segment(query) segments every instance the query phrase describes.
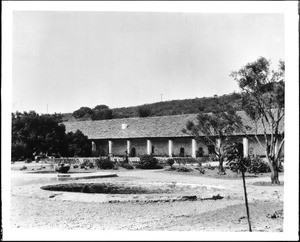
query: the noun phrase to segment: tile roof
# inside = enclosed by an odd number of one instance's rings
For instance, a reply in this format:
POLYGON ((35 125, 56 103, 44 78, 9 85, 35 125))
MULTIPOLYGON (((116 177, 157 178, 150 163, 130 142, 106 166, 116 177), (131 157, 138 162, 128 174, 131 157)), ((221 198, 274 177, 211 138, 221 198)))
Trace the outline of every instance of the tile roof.
MULTIPOLYGON (((190 120, 196 122, 197 118, 197 114, 186 114, 184 115, 160 116, 143 118, 139 117, 116 119, 93 121, 62 122, 66 128, 66 132, 75 132, 78 130, 82 131, 90 139, 118 139, 141 138, 153 138, 190 137, 192 136, 181 132, 186 127, 186 123, 190 120), (128 128, 122 129, 122 124, 126 124, 128 128)), ((236 113, 241 117, 244 124, 249 126, 253 129, 247 133, 249 134, 254 134, 255 126, 249 117, 242 110, 236 113)), ((262 125, 259 125, 258 130, 258 134, 263 134, 263 129, 262 125)), ((281 122, 280 130, 283 130, 284 122, 281 122)), ((236 133, 233 135, 242 135, 242 133, 236 133)))

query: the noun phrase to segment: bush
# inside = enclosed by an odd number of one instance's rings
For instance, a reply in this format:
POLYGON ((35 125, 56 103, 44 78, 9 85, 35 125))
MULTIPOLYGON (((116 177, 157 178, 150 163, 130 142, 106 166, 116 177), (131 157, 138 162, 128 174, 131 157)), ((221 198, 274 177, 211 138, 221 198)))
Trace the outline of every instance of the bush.
POLYGON ((202 167, 196 167, 198 168, 194 168, 199 171, 200 174, 205 174, 205 169, 202 167))
POLYGON ((109 157, 107 158, 101 158, 96 160, 95 163, 96 166, 101 169, 113 169, 115 167, 114 162, 111 161, 109 157))
POLYGON ((158 164, 158 160, 151 155, 144 155, 140 157, 140 161, 136 167, 142 169, 160 169, 164 168, 162 166, 158 164))
POLYGON ((67 173, 70 169, 70 165, 68 164, 60 163, 62 164, 58 164, 55 168, 55 171, 59 173, 67 173))
POLYGON ((251 161, 250 165, 247 170, 250 173, 266 173, 271 171, 269 165, 260 158, 261 157, 256 156, 252 158, 251 157, 251 161))
POLYGON ((167 162, 168 165, 172 167, 173 166, 175 162, 174 159, 168 159, 167 162))
POLYGON ((25 163, 31 163, 32 161, 32 159, 28 158, 25 160, 25 163))
POLYGON ((73 164, 73 168, 76 169, 79 167, 79 166, 75 164, 74 166, 73 164))
POLYGON ((193 171, 193 169, 185 167, 178 167, 177 170, 177 172, 189 172, 193 171))
POLYGON ((26 170, 27 168, 25 165, 24 166, 19 169, 21 170, 26 170))
POLYGON ((92 192, 89 186, 87 185, 86 185, 82 188, 82 192, 85 193, 91 193, 92 192))
POLYGON ((128 170, 133 169, 134 169, 134 167, 128 163, 124 163, 120 166, 126 169, 130 169, 128 170))

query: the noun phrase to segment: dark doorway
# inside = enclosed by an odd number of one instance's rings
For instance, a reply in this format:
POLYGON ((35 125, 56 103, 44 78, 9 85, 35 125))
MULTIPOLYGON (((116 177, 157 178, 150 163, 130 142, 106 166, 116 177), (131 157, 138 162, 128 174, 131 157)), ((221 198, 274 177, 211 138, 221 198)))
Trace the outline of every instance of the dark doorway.
POLYGON ((154 151, 155 147, 153 145, 152 147, 152 154, 154 154, 154 151))
POLYGON ((179 156, 182 157, 183 157, 185 153, 185 150, 182 146, 180 149, 180 152, 179 156))
POLYGON ((204 152, 202 147, 199 147, 199 148, 196 154, 197 157, 203 157, 204 156, 204 152))
POLYGON ((243 158, 243 153, 244 155, 243 150, 243 144, 242 143, 238 143, 238 147, 239 153, 243 158))
POLYGON ((213 145, 208 145, 208 153, 211 154, 215 154, 215 146, 213 145))
POLYGON ((136 157, 136 149, 134 147, 131 149, 130 156, 131 157, 136 157))

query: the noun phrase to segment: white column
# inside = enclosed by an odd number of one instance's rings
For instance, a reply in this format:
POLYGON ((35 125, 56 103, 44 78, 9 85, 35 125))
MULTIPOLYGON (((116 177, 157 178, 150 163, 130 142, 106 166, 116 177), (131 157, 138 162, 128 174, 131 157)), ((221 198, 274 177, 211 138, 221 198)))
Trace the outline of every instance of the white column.
POLYGON ((108 152, 110 156, 112 153, 112 142, 110 139, 108 142, 108 147, 109 151, 108 152))
POLYGON ((152 147, 151 140, 147 139, 147 154, 150 155, 151 155, 152 151, 152 147))
POLYGON ((195 158, 196 158, 196 151, 197 147, 196 140, 194 139, 192 139, 192 157, 195 158))
POLYGON ((130 140, 127 140, 127 154, 129 155, 130 154, 131 142, 130 140))
POLYGON ((92 143, 92 152, 95 152, 96 150, 96 145, 94 141, 90 142, 92 143))
POLYGON ((169 144, 168 146, 169 150, 168 148, 169 152, 169 157, 172 157, 173 153, 173 140, 169 140, 168 143, 169 144))
POLYGON ((220 149, 221 144, 221 140, 222 139, 218 138, 216 140, 216 145, 217 147, 216 148, 220 149))
POLYGON ((244 137, 243 140, 243 155, 244 157, 248 157, 249 153, 249 149, 248 138, 244 137))

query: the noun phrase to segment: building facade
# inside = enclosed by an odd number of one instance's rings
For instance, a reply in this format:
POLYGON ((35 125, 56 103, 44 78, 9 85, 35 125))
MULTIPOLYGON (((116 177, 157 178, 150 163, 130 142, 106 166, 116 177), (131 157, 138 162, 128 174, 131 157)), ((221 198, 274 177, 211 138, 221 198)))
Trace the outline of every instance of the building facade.
MULTIPOLYGON (((188 121, 197 122, 197 114, 188 114, 184 115, 160 116, 155 117, 114 119, 108 120, 93 121, 63 122, 66 127, 66 132, 75 132, 79 130, 91 140, 91 147, 92 151, 104 155, 123 156, 127 154, 131 156, 140 156, 146 154, 152 154, 155 156, 164 156, 168 157, 181 156, 186 156, 195 157, 201 154, 205 156, 213 153, 214 147, 208 146, 203 142, 197 140, 192 136, 181 131, 185 128, 188 121)), ((242 110, 236 113, 242 118, 243 123, 251 128, 247 134, 239 133, 235 133, 229 138, 234 142, 241 143, 245 154, 255 154, 261 156, 265 156, 265 151, 258 143, 254 135, 256 131, 260 140, 264 144, 263 130, 262 127, 255 127, 255 125, 242 110)), ((281 127, 283 131, 283 121, 281 127)))

